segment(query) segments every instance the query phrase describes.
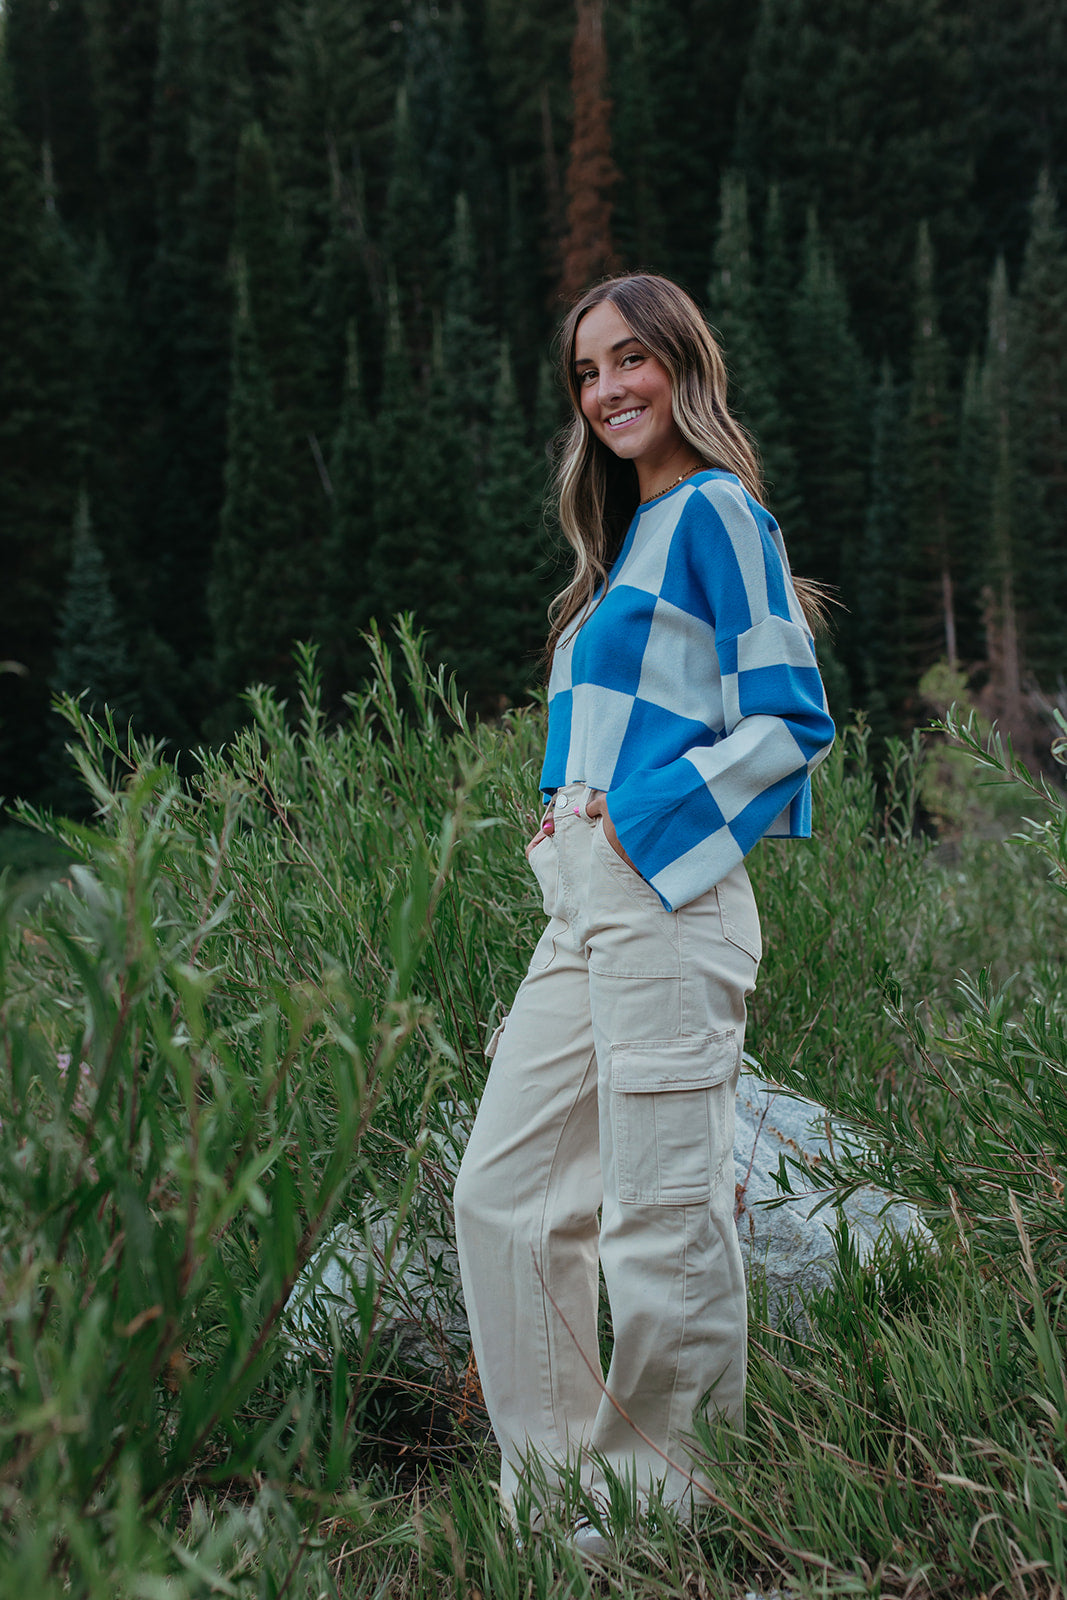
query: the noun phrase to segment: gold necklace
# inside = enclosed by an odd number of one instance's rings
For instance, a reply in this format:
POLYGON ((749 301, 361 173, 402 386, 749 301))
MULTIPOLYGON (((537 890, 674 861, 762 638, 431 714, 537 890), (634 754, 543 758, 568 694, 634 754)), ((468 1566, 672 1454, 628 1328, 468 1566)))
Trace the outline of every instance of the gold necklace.
POLYGON ((703 469, 704 463, 698 462, 681 474, 663 489, 644 499, 639 501, 639 508, 648 504, 667 493, 695 472, 703 469))

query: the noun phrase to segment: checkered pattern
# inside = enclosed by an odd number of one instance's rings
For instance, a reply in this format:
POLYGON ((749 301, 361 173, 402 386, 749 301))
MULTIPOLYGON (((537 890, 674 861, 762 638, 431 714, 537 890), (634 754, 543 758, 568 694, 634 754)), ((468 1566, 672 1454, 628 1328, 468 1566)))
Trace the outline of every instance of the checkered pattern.
POLYGON ((810 773, 827 752, 835 735, 808 630, 792 585, 784 545, 775 521, 731 473, 705 470, 637 513, 601 600, 592 613, 568 629, 555 650, 549 686, 549 733, 541 786, 547 795, 568 782, 582 781, 607 792, 609 810, 624 849, 670 910, 678 908, 719 882, 763 835, 803 837, 810 835, 810 773))

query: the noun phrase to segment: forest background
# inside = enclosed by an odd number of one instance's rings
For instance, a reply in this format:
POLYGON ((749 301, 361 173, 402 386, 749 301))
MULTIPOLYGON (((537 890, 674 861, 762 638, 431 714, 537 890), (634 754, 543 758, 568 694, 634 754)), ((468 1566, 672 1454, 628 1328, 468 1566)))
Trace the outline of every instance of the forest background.
POLYGON ((0 791, 74 803, 59 721, 48 733, 50 693, 81 690, 179 748, 225 736, 243 716, 239 693, 254 680, 290 685, 294 639, 319 640, 331 707, 364 673, 366 623, 409 607, 480 713, 520 702, 540 679, 546 603, 564 573, 541 511, 550 440, 562 416, 547 350, 566 297, 608 268, 644 267, 679 278, 706 306, 725 343, 737 406, 756 434, 796 570, 838 586, 845 608, 822 652, 836 712, 863 705, 878 736, 923 720, 922 674, 941 659, 1029 750, 1048 746, 1039 724, 1063 689, 1067 564, 1067 250, 1056 197, 1067 162, 1067 20, 1055 0, 697 0, 441 0, 5 0, 0 108, 0 525, 2 529, 0 791))

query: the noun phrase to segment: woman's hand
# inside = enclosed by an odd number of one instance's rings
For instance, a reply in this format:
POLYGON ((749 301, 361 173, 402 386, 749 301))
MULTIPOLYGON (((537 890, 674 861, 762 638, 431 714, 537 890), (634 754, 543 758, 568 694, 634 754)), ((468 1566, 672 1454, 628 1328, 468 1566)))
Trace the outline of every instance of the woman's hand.
POLYGON ((610 846, 629 868, 640 876, 637 868, 622 846, 607 808, 606 796, 603 791, 596 791, 586 805, 586 815, 601 817, 603 831, 610 846))
POLYGON ((538 831, 525 847, 527 860, 536 846, 554 832, 554 807, 549 804, 542 817, 538 831))

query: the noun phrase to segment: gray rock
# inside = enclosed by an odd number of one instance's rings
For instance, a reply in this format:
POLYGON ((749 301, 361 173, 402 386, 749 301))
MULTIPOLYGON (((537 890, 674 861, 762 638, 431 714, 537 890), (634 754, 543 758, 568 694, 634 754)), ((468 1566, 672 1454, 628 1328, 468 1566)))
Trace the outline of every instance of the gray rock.
POLYGON ((845 1219, 859 1260, 869 1259, 879 1238, 888 1230, 901 1235, 923 1228, 915 1207, 890 1200, 884 1192, 872 1186, 857 1189, 841 1206, 828 1202, 829 1190, 820 1180, 819 1166, 832 1151, 839 1153, 856 1140, 817 1103, 776 1087, 751 1070, 758 1065, 748 1056, 737 1094, 735 1149, 739 1236, 749 1271, 758 1268, 765 1272, 771 1317, 798 1292, 812 1292, 830 1284, 837 1255, 831 1231, 845 1219), (775 1177, 783 1157, 802 1162, 811 1179, 806 1185, 794 1169, 789 1173, 794 1195, 783 1202, 775 1177))
MULTIPOLYGON (((818 1104, 770 1084, 760 1076, 748 1056, 737 1095, 735 1149, 739 1236, 748 1269, 765 1273, 771 1318, 798 1293, 821 1289, 831 1282, 837 1256, 831 1230, 845 1218, 859 1259, 867 1259, 885 1229, 902 1234, 921 1227, 916 1209, 900 1203, 887 1204, 887 1195, 872 1187, 857 1190, 840 1206, 827 1202, 828 1190, 819 1180, 819 1167, 829 1150, 847 1147, 851 1136, 818 1104), (783 1155, 801 1161, 811 1180, 805 1187, 792 1172, 794 1195, 783 1202, 774 1178, 783 1155)), ((376 1220, 364 1230, 347 1223, 334 1228, 296 1286, 287 1311, 287 1329, 294 1351, 306 1354, 323 1349, 327 1317, 358 1333, 357 1301, 364 1295, 368 1269, 382 1286, 376 1325, 387 1338, 399 1340, 401 1355, 410 1367, 442 1378, 462 1370, 468 1346, 454 1245, 444 1237, 398 1246, 385 1220, 376 1220)))

